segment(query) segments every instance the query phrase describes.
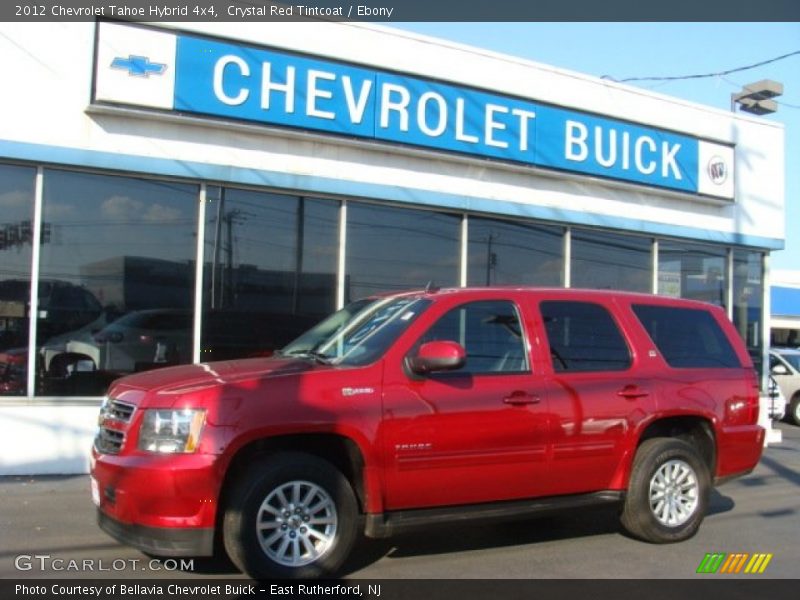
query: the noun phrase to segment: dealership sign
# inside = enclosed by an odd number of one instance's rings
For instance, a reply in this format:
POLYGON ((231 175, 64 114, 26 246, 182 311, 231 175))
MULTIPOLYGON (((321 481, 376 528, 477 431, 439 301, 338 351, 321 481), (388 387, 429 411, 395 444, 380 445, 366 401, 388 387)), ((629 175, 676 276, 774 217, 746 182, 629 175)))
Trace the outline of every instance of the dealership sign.
POLYGON ((100 22, 96 55, 94 102, 134 106, 335 134, 441 150, 729 199, 733 198, 733 148, 682 134, 482 90, 271 49, 148 28, 100 22))

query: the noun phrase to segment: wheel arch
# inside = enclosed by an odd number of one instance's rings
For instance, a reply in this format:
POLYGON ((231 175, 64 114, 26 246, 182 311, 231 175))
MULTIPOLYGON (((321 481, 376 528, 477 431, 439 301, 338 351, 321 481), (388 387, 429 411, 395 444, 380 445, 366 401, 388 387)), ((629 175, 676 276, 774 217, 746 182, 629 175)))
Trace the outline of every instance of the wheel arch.
POLYGON ((217 511, 217 524, 224 511, 227 501, 227 495, 233 487, 233 482, 255 462, 267 460, 271 456, 281 452, 298 452, 310 455, 333 464, 349 482, 353 489, 361 512, 367 512, 371 495, 369 482, 366 481, 366 472, 364 455, 356 442, 349 437, 336 433, 297 433, 272 436, 253 440, 239 448, 228 463, 221 486, 217 511))
POLYGON ((694 447, 707 467, 712 480, 715 476, 717 467, 717 441, 713 423, 710 418, 700 415, 674 415, 660 417, 644 425, 639 434, 635 445, 620 466, 614 480, 615 487, 626 489, 629 480, 636 452, 645 441, 660 437, 682 439, 694 447))

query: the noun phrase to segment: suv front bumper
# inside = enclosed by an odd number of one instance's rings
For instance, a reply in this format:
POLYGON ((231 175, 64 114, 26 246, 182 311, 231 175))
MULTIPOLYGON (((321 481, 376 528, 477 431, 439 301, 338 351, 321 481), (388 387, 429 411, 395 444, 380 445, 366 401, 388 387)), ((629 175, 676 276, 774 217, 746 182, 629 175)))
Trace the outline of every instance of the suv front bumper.
POLYGON ((214 528, 172 528, 150 527, 124 523, 113 518, 98 509, 98 526, 117 541, 156 556, 166 557, 187 556, 191 557, 212 556, 213 550, 214 528))
POLYGON ((100 454, 94 451, 91 472, 94 500, 98 510, 98 525, 107 533, 119 541, 155 555, 168 556, 207 556, 213 554, 213 541, 220 478, 218 474, 218 455, 181 455, 151 456, 131 455, 125 456, 100 454))

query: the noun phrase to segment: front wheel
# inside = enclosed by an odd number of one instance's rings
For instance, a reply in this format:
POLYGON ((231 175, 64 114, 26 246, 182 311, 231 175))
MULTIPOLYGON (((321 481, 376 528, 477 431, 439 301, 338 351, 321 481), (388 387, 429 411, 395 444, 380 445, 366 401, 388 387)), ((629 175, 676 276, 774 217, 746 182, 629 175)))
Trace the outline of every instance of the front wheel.
POLYGON ((709 470, 692 445, 677 439, 657 438, 644 441, 636 452, 621 520, 626 530, 637 538, 654 543, 678 542, 693 537, 700 525, 706 512, 711 484, 709 470))
POLYGON ((223 538, 226 550, 236 566, 255 579, 280 578, 314 578, 334 575, 350 552, 357 537, 358 511, 355 495, 347 479, 330 463, 310 455, 289 452, 272 455, 265 463, 253 466, 239 477, 230 493, 223 520, 223 538))
POLYGON ((800 426, 800 394, 795 394, 791 401, 789 406, 788 419, 791 422, 795 425, 800 426))

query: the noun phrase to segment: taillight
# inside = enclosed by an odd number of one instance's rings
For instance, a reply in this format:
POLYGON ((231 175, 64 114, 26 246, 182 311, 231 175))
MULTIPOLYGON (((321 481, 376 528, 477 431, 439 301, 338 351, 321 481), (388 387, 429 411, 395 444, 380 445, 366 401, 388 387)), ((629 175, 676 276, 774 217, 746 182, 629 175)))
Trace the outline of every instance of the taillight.
POLYGON ((754 385, 749 394, 745 396, 735 396, 727 400, 725 406, 725 419, 726 423, 734 425, 750 425, 758 423, 759 409, 759 389, 754 385))

